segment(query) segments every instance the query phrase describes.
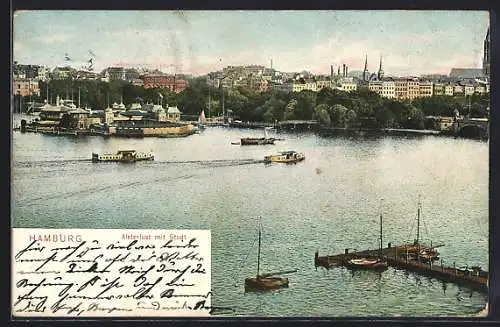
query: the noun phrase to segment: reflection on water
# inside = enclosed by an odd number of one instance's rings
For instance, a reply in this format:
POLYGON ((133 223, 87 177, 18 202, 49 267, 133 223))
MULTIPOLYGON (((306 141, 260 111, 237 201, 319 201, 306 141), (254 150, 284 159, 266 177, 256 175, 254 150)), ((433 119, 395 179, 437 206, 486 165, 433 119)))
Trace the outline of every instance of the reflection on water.
POLYGON ((14 227, 79 228, 207 228, 212 230, 212 278, 215 306, 231 308, 237 316, 456 316, 476 313, 484 307, 486 295, 435 280, 391 268, 382 273, 355 272, 342 268, 314 269, 314 253, 342 253, 345 248, 377 248, 380 201, 383 197, 384 243, 398 243, 414 239, 417 202, 420 193, 423 205, 421 234, 424 240, 446 244, 438 250, 447 264, 488 266, 488 144, 483 142, 428 136, 409 138, 382 137, 376 138, 324 138, 311 134, 283 134, 285 140, 269 146, 243 147, 230 144, 244 136, 261 136, 262 131, 210 128, 200 134, 178 139, 129 139, 90 137, 76 138, 14 133, 12 161, 12 217, 14 227), (255 274, 257 222, 260 215, 263 226, 261 268, 266 272, 298 268, 298 272, 285 276, 290 279, 290 288, 268 293, 244 293, 244 279, 255 274), (92 152, 112 152, 126 148, 155 152, 155 161, 127 165, 116 163, 96 164, 89 161, 92 152), (306 160, 295 165, 264 165, 261 161, 265 155, 282 150, 305 151, 306 160))

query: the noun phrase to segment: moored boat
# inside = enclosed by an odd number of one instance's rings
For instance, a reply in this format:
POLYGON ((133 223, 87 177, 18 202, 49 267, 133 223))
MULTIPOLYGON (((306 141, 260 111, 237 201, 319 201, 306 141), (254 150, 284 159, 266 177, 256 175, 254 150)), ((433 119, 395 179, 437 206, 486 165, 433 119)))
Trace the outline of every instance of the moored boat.
POLYGON ((364 270, 362 269, 375 270, 383 270, 387 269, 388 265, 386 260, 375 258, 376 259, 366 258, 354 258, 356 259, 352 259, 348 260, 346 265, 348 268, 355 269, 364 270))
POLYGON ((241 138, 240 143, 242 145, 259 145, 274 144, 275 140, 274 138, 267 138, 263 137, 261 138, 241 138))
POLYGON ((112 154, 113 153, 103 153, 105 154, 92 153, 92 162, 128 162, 145 161, 154 160, 154 155, 152 152, 146 153, 142 152, 138 152, 135 150, 121 150, 116 153, 112 154))
POLYGON ((261 244, 261 231, 260 220, 259 222, 258 244, 257 267, 257 274, 251 277, 245 278, 245 292, 258 291, 267 291, 274 290, 282 288, 286 288, 289 286, 289 282, 288 278, 276 277, 272 277, 283 274, 295 272, 297 270, 289 271, 285 271, 270 273, 260 274, 260 266, 261 244))
POLYGON ((273 162, 280 163, 295 163, 301 161, 305 159, 305 154, 294 151, 284 151, 277 154, 269 155, 264 157, 264 162, 269 163, 273 162))
POLYGON ((379 222, 380 226, 379 247, 378 258, 357 258, 349 259, 346 264, 348 268, 356 270, 356 269, 363 270, 371 270, 382 271, 387 269, 388 265, 387 260, 384 259, 382 255, 383 233, 382 214, 380 214, 380 220, 379 222))
POLYGON ((269 137, 267 132, 269 128, 264 128, 264 137, 251 137, 241 138, 240 141, 240 145, 273 145, 277 139, 272 137, 269 137))
POLYGON ((417 217, 417 224, 416 237, 413 243, 409 244, 404 244, 399 247, 401 255, 406 255, 407 258, 417 261, 426 262, 434 261, 439 260, 439 253, 436 248, 442 246, 442 244, 432 246, 432 242, 428 245, 421 242, 420 227, 421 229, 421 215, 422 207, 420 199, 420 195, 418 200, 417 217))

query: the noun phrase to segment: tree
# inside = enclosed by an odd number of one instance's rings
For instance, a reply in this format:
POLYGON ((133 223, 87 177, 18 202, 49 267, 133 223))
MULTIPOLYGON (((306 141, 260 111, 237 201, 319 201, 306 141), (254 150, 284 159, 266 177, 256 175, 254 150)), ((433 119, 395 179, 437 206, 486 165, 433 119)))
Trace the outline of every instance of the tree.
POLYGON ((336 127, 342 127, 342 128, 346 127, 346 115, 348 111, 348 109, 342 105, 338 104, 335 105, 329 108, 329 112, 331 120, 331 124, 336 127))
POLYGON ((288 103, 285 108, 284 116, 284 120, 292 120, 296 119, 295 112, 295 108, 297 104, 298 101, 295 99, 291 99, 288 103))
POLYGON ((325 104, 321 104, 316 106, 315 111, 313 118, 317 119, 320 124, 325 126, 329 126, 331 123, 330 115, 329 114, 329 106, 325 104))
POLYGON ((355 111, 351 109, 347 111, 345 119, 345 123, 347 127, 353 127, 357 124, 358 120, 357 119, 357 115, 355 111))

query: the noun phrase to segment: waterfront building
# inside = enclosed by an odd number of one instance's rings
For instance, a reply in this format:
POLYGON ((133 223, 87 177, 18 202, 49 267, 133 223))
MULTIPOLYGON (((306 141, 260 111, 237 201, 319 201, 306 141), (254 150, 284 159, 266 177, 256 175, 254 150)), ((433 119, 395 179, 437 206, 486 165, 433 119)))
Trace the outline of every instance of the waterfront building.
POLYGON ((439 83, 433 83, 433 95, 440 96, 445 95, 445 85, 443 83, 439 83))
POLYGON ((273 83, 272 88, 282 92, 289 93, 293 91, 293 82, 291 81, 287 81, 280 84, 274 84, 273 83))
POLYGON ((356 91, 358 86, 356 81, 355 78, 351 77, 342 77, 337 80, 335 88, 342 91, 347 92, 356 91))
POLYGON ((305 86, 305 90, 309 90, 315 92, 317 91, 317 86, 315 81, 311 79, 307 80, 306 81, 305 86))
POLYGON ((396 97, 395 92, 395 82, 393 78, 389 77, 382 79, 382 87, 380 95, 383 97, 387 98, 392 99, 396 97))
POLYGON ((89 120, 90 113, 86 110, 81 108, 77 108, 68 112, 65 114, 69 115, 70 123, 71 121, 70 126, 74 129, 80 130, 84 130, 88 129, 90 125, 101 122, 101 117, 100 117, 96 120, 92 118, 91 116, 89 120))
POLYGON ((326 79, 316 80, 316 90, 319 91, 320 91, 325 88, 331 88, 331 81, 326 79))
POLYGON ((47 67, 43 66, 40 66, 38 67, 37 76, 34 78, 40 81, 44 81, 44 82, 49 79, 50 71, 51 70, 47 67))
POLYGON ((306 89, 306 85, 305 83, 295 82, 293 83, 292 84, 292 92, 300 92, 306 89))
POLYGON ((142 79, 134 79, 130 81, 132 85, 142 87, 144 86, 144 83, 142 79))
POLYGON ((104 111, 105 112, 104 119, 104 123, 108 124, 109 125, 113 123, 114 121, 114 113, 112 108, 111 107, 107 107, 104 111))
POLYGON ((454 84, 453 87, 453 95, 463 95, 464 93, 464 86, 463 86, 459 84, 454 84))
POLYGON ((453 96, 454 94, 454 84, 450 83, 447 83, 444 87, 444 95, 449 96, 453 96))
POLYGON ((166 114, 167 114, 167 120, 176 122, 180 121, 180 117, 181 113, 177 106, 172 106, 174 107, 168 107, 166 114))
POLYGON ((486 94, 487 92, 486 85, 478 83, 474 86, 474 93, 479 94, 486 94))
POLYGON ((438 117, 440 118, 439 121, 440 130, 442 131, 446 131, 451 129, 452 127, 453 129, 454 118, 452 117, 438 117))
POLYGON ((419 97, 420 95, 420 83, 418 78, 410 78, 407 80, 408 86, 408 94, 407 99, 412 100, 419 97))
POLYGON ((125 80, 125 68, 123 67, 110 67, 106 69, 109 77, 109 81, 124 80, 125 80))
POLYGON ((63 67, 55 67, 52 71, 52 79, 58 80, 62 80, 71 78, 75 76, 76 76, 77 70, 71 67, 67 66, 63 67))
POLYGON ((17 95, 26 96, 35 95, 39 96, 40 94, 39 82, 33 79, 14 79, 12 83, 13 83, 12 89, 13 95, 17 95))
POLYGON ((124 75, 124 79, 128 81, 131 81, 140 79, 140 75, 138 71, 134 68, 127 68, 129 69, 125 69, 124 75))
POLYGON ((368 89, 373 92, 374 92, 380 95, 382 91, 382 81, 376 79, 374 80, 370 80, 368 84, 368 89))
POLYGON ((460 83, 463 87, 464 95, 467 96, 473 95, 474 93, 474 85, 475 83, 471 81, 463 81, 460 83))
POLYGON ((163 107, 159 107, 161 108, 159 109, 155 112, 157 121, 158 121, 162 122, 167 121, 167 115, 163 107))
POLYGON ((433 95, 433 83, 429 81, 420 81, 419 84, 419 97, 432 97, 433 95))
POLYGON ((98 79, 98 74, 94 72, 81 70, 76 73, 76 78, 80 80, 94 80, 98 79))
POLYGON ((128 107, 129 112, 130 111, 137 110, 141 110, 143 109, 141 104, 137 102, 133 102, 135 103, 131 103, 128 107))
POLYGON ((405 78, 396 78, 398 79, 394 79, 395 83, 395 98, 400 100, 407 99, 408 97, 408 80, 405 78))

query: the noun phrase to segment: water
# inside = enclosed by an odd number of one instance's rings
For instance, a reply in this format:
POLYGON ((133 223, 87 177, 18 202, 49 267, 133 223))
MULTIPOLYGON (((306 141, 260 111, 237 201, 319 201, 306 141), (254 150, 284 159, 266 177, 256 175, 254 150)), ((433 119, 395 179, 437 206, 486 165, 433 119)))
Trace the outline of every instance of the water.
POLYGON ((213 306, 232 307, 236 316, 277 316, 328 317, 363 316, 463 316, 480 312, 487 300, 487 295, 425 277, 390 268, 381 274, 368 271, 354 273, 344 268, 314 269, 314 252, 319 249, 320 255, 341 253, 346 248, 377 248, 380 211, 384 218, 384 243, 398 244, 415 238, 417 204, 420 193, 423 207, 421 233, 423 241, 446 244, 439 249, 445 264, 488 266, 488 143, 476 141, 432 136, 359 138, 324 138, 311 134, 281 134, 286 139, 274 145, 241 147, 230 143, 244 136, 262 136, 262 131, 209 128, 203 132, 186 138, 170 139, 153 138, 137 139, 103 138, 95 136, 76 138, 14 132, 12 142, 12 214, 14 227, 64 228, 105 228, 212 229, 212 267, 213 306), (296 273, 288 275, 290 288, 266 293, 244 293, 244 279, 256 273, 256 241, 258 216, 262 216, 263 233, 261 267, 264 272, 298 269, 296 273), (155 152, 155 161, 127 165, 116 163, 93 164, 89 159, 92 152, 112 152, 126 148, 155 152), (267 164, 252 162, 278 150, 296 150, 305 152, 306 160, 294 165, 267 164))

